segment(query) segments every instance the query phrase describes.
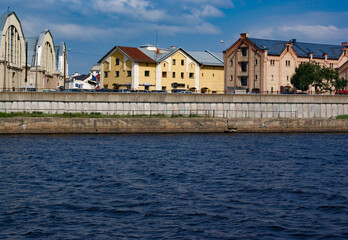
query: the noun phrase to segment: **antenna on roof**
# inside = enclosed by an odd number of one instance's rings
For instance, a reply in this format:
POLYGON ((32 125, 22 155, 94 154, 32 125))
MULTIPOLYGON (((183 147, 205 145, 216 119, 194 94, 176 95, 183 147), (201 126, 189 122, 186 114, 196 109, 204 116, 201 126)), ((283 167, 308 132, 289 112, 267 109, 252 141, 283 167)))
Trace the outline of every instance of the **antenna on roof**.
POLYGON ((158 43, 158 29, 156 29, 156 50, 157 54, 159 54, 158 43))

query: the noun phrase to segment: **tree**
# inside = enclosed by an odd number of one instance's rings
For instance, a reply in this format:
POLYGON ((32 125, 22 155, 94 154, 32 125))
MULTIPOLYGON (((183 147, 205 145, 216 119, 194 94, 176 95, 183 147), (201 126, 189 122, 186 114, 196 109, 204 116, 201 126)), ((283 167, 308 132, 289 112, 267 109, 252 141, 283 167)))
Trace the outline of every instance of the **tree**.
POLYGON ((291 83, 296 89, 300 90, 305 91, 309 90, 309 86, 312 85, 315 89, 316 92, 329 91, 344 89, 347 85, 348 81, 342 78, 340 78, 337 70, 324 66, 322 67, 314 63, 307 62, 305 63, 301 63, 296 69, 294 74, 291 79, 291 83))
POLYGON ((309 62, 304 62, 306 63, 302 63, 295 69, 295 73, 291 78, 291 83, 295 88, 299 90, 306 91, 308 90, 310 85, 311 85, 315 82, 317 86, 315 87, 319 87, 321 84, 321 79, 322 81, 320 70, 320 66, 317 65, 309 62))

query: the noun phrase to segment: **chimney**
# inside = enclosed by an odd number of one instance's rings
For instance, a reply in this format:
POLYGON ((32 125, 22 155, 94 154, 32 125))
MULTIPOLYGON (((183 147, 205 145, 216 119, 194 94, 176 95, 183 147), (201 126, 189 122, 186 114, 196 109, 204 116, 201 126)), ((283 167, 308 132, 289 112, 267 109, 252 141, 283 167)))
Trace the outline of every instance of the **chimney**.
POLYGON ((170 46, 170 50, 172 50, 176 49, 176 46, 170 46))
POLYGON ((240 36, 241 40, 242 39, 248 38, 248 33, 241 33, 240 36))
POLYGON ((328 55, 327 53, 323 53, 323 55, 325 59, 325 61, 327 61, 328 55))
POLYGON ((309 52, 311 53, 308 53, 310 57, 310 61, 314 60, 313 59, 313 52, 309 52))

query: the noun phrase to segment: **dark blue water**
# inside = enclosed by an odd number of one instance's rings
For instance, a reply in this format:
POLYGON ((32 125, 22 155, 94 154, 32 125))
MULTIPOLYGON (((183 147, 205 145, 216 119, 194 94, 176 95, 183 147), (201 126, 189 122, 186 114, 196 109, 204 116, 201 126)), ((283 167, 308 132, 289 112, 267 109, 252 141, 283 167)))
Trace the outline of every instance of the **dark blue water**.
POLYGON ((348 239, 348 135, 305 134, 287 135, 240 134, 232 135, 86 135, 52 136, 0 136, 0 239, 212 239, 348 239))

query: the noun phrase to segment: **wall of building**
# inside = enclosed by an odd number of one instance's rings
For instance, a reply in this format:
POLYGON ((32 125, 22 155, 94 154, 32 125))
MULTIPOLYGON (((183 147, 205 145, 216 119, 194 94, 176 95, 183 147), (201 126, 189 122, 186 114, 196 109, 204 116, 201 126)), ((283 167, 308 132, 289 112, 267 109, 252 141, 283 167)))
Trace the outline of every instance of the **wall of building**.
POLYGON ((334 118, 339 115, 348 115, 348 97, 344 96, 302 95, 228 95, 202 94, 156 94, 126 93, 122 94, 112 93, 2 93, 0 96, 0 112, 34 112, 57 113, 72 112, 70 113, 83 112, 97 112, 105 114, 128 115, 155 115, 162 114, 171 116, 182 115, 196 115, 208 117, 235 118, 245 118, 249 119, 260 118, 280 119, 278 118, 305 119, 320 118, 325 119, 334 118))

